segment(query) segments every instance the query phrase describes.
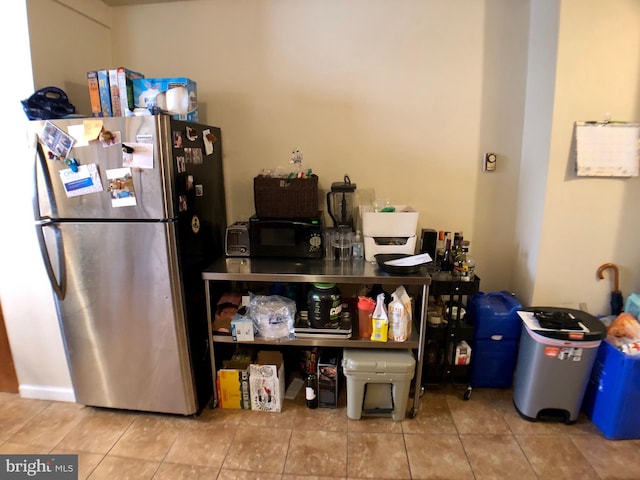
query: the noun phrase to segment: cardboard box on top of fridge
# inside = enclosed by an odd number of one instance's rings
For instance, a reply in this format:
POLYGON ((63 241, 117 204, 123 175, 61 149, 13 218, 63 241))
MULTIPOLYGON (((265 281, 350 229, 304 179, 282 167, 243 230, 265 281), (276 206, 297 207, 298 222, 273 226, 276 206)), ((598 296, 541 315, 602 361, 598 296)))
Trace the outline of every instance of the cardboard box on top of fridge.
POLYGON ((217 389, 218 407, 225 409, 251 409, 249 379, 249 373, 247 369, 222 369, 217 371, 216 387, 217 389))
POLYGON ((197 83, 189 78, 183 77, 174 77, 172 78, 145 78, 133 80, 133 91, 136 108, 148 109, 151 107, 156 106, 174 116, 175 119, 198 122, 197 83))
POLYGON ((256 363, 252 363, 249 367, 249 376, 251 403, 251 409, 255 410, 271 412, 281 412, 285 392, 284 363, 282 353, 273 351, 259 351, 256 363))
POLYGON ((394 207, 394 212, 375 212, 372 206, 364 205, 360 205, 360 211, 362 222, 362 234, 366 237, 411 237, 416 235, 418 219, 418 213, 411 206, 405 205, 391 205, 387 207, 394 207))

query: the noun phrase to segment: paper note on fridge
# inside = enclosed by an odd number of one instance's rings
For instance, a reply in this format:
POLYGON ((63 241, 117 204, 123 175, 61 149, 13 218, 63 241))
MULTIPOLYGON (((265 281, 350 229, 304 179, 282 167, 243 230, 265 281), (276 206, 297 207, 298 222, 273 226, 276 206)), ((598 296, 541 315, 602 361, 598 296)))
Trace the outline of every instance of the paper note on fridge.
POLYGON ((126 146, 132 149, 131 153, 126 152, 123 147, 123 167, 131 167, 151 169, 153 168, 153 149, 154 147, 152 143, 135 143, 125 142, 126 146))
POLYGON ((88 119, 83 121, 83 133, 82 140, 87 142, 92 141, 97 139, 103 129, 103 119, 88 119))
POLYGON ((59 170, 59 174, 65 189, 67 197, 73 197, 81 195, 103 191, 103 188, 99 173, 95 164, 78 165, 78 171, 74 172, 70 169, 59 170))
POLYGON ((214 150, 212 137, 210 129, 206 129, 202 131, 204 146, 206 155, 210 155, 212 154, 214 150))
POLYGON ((137 204, 135 194, 134 185, 131 168, 118 168, 105 171, 109 182, 109 190, 113 207, 135 206, 137 204))

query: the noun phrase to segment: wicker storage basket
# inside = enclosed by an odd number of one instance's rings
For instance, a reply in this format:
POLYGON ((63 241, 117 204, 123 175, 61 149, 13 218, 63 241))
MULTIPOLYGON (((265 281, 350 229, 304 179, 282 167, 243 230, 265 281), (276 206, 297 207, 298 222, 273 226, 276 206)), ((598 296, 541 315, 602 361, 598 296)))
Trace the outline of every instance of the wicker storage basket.
POLYGON ((260 175, 254 178, 254 199, 257 218, 305 218, 317 216, 318 211, 318 177, 314 175, 304 178, 277 178, 260 175))

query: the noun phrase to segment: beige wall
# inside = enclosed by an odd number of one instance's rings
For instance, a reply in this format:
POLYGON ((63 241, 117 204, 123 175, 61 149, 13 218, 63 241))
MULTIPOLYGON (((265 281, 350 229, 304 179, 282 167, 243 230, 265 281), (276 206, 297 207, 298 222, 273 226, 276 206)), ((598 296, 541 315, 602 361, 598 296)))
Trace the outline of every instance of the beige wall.
POLYGON ((280 0, 245 2, 225 0, 180 2, 114 9, 113 62, 128 65, 150 76, 185 75, 197 80, 203 120, 222 127, 230 221, 246 219, 254 213, 252 179, 264 168, 289 167, 290 152, 296 147, 304 152, 305 164, 318 174, 323 193, 347 172, 360 191, 375 189, 376 195, 398 204, 410 204, 420 212, 420 227, 464 232, 479 263, 478 268, 485 290, 509 289, 514 243, 515 202, 521 145, 527 49, 528 1, 454 1, 370 0, 307 2, 280 0), (481 152, 492 151, 499 153, 498 171, 490 175, 481 171, 481 152))
POLYGON ((609 273, 600 282, 595 275, 600 264, 612 262, 620 266, 620 287, 625 297, 640 290, 640 251, 637 246, 640 235, 637 207, 640 200, 640 179, 577 178, 573 172, 574 165, 571 148, 574 121, 601 120, 610 112, 612 119, 640 121, 640 2, 633 0, 619 0, 605 3, 595 0, 566 0, 560 2, 557 59, 553 96, 546 95, 545 101, 550 102, 548 156, 528 157, 529 165, 548 166, 544 187, 533 193, 536 198, 544 197, 544 210, 538 242, 537 264, 532 274, 534 288, 530 291, 533 305, 587 302, 591 313, 610 313, 608 302, 613 285, 609 273))

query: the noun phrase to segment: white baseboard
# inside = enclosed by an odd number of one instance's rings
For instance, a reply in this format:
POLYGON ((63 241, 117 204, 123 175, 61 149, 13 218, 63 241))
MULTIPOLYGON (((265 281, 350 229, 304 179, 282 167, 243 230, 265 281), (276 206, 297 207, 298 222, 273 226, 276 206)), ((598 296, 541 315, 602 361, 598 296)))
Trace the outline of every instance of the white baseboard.
POLYGON ((72 388, 66 388, 37 385, 25 385, 21 384, 19 387, 19 395, 24 398, 47 400, 57 401, 72 402, 76 401, 74 392, 72 388))

